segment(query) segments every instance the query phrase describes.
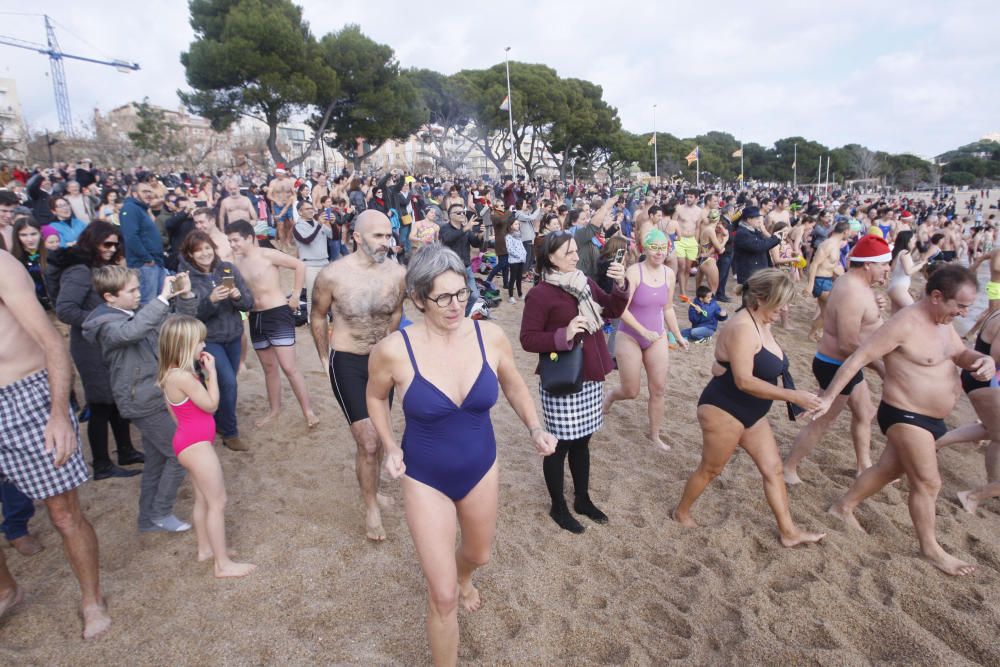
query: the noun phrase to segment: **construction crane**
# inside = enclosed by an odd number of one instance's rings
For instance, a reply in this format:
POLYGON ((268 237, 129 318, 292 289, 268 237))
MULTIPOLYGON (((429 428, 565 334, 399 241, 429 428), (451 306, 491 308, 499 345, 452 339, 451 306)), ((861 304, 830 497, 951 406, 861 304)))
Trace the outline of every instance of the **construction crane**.
POLYGON ((124 73, 141 69, 138 63, 131 63, 121 60, 103 60, 61 52, 55 33, 52 19, 47 15, 43 15, 47 34, 47 45, 22 40, 6 36, 0 36, 0 44, 31 50, 49 56, 56 104, 60 126, 64 135, 70 137, 74 136, 74 131, 68 91, 63 63, 63 59, 67 58, 102 65, 112 66, 124 73))

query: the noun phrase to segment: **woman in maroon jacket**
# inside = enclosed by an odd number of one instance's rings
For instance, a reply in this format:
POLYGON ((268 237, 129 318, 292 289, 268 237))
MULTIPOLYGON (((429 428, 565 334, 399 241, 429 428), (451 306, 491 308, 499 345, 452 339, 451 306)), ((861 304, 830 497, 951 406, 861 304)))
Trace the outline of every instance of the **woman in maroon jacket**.
POLYGON ((564 463, 568 455, 575 495, 574 510, 598 523, 606 523, 609 518, 593 504, 589 496, 589 439, 602 425, 603 380, 614 367, 602 332, 603 318, 619 318, 628 303, 628 289, 623 265, 612 263, 607 274, 614 282, 614 289, 608 294, 576 268, 579 256, 572 232, 555 232, 546 235, 537 258, 542 281, 526 295, 519 340, 526 351, 545 354, 570 350, 576 342, 583 342, 584 385, 579 393, 563 396, 555 396, 539 388, 546 430, 560 439, 555 452, 544 459, 543 472, 552 503, 550 514, 559 526, 574 533, 581 533, 585 529, 569 512, 563 493, 564 463))

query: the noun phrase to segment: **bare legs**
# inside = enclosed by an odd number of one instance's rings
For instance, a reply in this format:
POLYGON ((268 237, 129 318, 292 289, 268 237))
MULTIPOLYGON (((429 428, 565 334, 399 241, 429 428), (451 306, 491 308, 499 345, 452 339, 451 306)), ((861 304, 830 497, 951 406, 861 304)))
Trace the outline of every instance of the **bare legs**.
POLYGON ((356 473, 366 513, 366 534, 368 539, 375 541, 382 541, 386 539, 386 534, 382 524, 378 491, 380 478, 379 476, 384 456, 384 450, 370 419, 366 419, 351 423, 350 428, 357 446, 356 457, 356 473))
POLYGON ((632 400, 639 394, 640 368, 645 367, 649 397, 647 412, 649 428, 647 436, 659 450, 669 451, 670 447, 660 439, 660 428, 663 420, 665 388, 669 366, 669 350, 668 341, 665 336, 656 341, 643 351, 630 335, 621 335, 616 350, 619 366, 620 384, 605 397, 603 410, 606 414, 616 400, 632 400))
POLYGON ((839 416, 845 406, 849 406, 851 410, 851 430, 856 456, 858 475, 871 465, 871 425, 876 413, 871 401, 871 393, 865 381, 856 386, 849 396, 837 396, 828 412, 821 417, 806 424, 798 433, 784 464, 784 478, 787 483, 793 485, 802 483, 796 469, 803 459, 814 449, 835 419, 839 416))
POLYGON ((207 442, 200 442, 186 448, 178 455, 178 460, 190 474, 195 492, 193 519, 198 545, 198 561, 214 558, 214 570, 216 578, 240 577, 248 575, 256 569, 255 565, 231 561, 226 544, 224 512, 227 500, 221 464, 211 444, 207 442))
POLYGON ((820 294, 817 300, 819 311, 816 315, 811 324, 809 334, 809 338, 814 341, 818 342, 822 335, 823 324, 825 319, 825 311, 827 302, 829 295, 828 291, 820 294))
POLYGON ((495 465, 465 498, 454 502, 435 489, 407 477, 402 479, 407 521, 428 587, 429 598, 428 605, 427 630, 434 665, 456 665, 458 656, 458 632, 457 609, 460 602, 467 611, 476 611, 481 605, 480 593, 471 583, 472 572, 488 562, 495 532, 498 491, 498 473, 495 465), (461 542, 455 551, 456 519, 461 529, 461 542))
POLYGON ((887 434, 887 445, 878 463, 860 475, 848 491, 829 511, 857 529, 862 529, 853 513, 858 504, 906 472, 910 489, 908 503, 911 518, 918 536, 921 552, 926 559, 947 574, 962 576, 972 573, 975 567, 946 553, 936 540, 935 529, 935 503, 941 484, 937 463, 935 443, 931 434, 923 428, 902 424, 893 424, 887 434))
MULTIPOLYGON (((986 450, 985 461, 987 484, 971 490, 960 491, 957 495, 966 512, 975 513, 981 502, 1000 495, 1000 390, 993 388, 976 389, 968 395, 974 408, 991 440, 986 450)), ((967 427, 962 427, 946 435, 946 437, 967 427)))
POLYGON ((281 410, 281 391, 279 369, 284 373, 299 404, 310 428, 316 425, 319 420, 311 409, 308 393, 303 375, 297 366, 294 346, 280 346, 256 350, 264 371, 266 388, 269 405, 269 411, 267 415, 255 422, 256 427, 260 427, 276 419, 281 410))
POLYGON ((693 527, 697 526, 691 515, 691 508, 711 480, 720 473, 739 445, 751 456, 762 475, 765 495, 777 521, 782 545, 788 547, 820 541, 826 534, 805 532, 796 527, 790 515, 786 488, 782 474, 782 462, 767 418, 762 418, 749 428, 744 428, 740 422, 720 408, 710 405, 698 406, 698 417, 703 433, 703 453, 701 462, 686 484, 683 496, 674 512, 674 518, 684 526, 693 527))

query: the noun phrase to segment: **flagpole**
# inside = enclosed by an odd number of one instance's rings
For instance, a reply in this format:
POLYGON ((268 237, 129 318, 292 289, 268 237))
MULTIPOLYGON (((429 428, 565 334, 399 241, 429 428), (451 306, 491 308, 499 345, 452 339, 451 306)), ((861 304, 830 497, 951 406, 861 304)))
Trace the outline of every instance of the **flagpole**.
POLYGON ((653 137, 654 159, 654 179, 658 182, 658 166, 657 143, 656 118, 656 109, 657 105, 653 103, 653 137))
POLYGON ((509 132, 510 130, 510 149, 511 157, 512 177, 515 183, 517 179, 515 157, 514 152, 514 143, 515 139, 513 129, 511 92, 509 62, 509 52, 511 47, 507 46, 505 49, 505 58, 508 98, 509 132))
POLYGON ((830 176, 830 166, 831 156, 828 155, 827 158, 826 182, 826 193, 829 194, 830 176))
POLYGON ((793 146, 793 190, 797 190, 797 142, 793 146))
POLYGON ((818 196, 818 189, 822 183, 822 169, 823 157, 821 154, 819 161, 817 176, 817 182, 816 193, 818 196))
POLYGON ((741 165, 740 176, 740 188, 742 189, 743 184, 745 180, 744 165, 744 153, 743 155, 744 146, 741 141, 740 154, 741 165))
POLYGON ((696 187, 700 187, 700 149, 697 145, 696 148, 696 187))

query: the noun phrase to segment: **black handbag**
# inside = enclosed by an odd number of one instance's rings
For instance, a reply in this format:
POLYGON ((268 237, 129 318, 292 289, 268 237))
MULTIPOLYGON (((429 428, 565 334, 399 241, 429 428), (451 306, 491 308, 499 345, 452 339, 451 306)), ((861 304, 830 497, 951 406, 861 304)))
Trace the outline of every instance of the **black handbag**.
POLYGON ((564 396, 577 393, 582 390, 584 378, 583 365, 583 342, 577 342, 571 350, 539 354, 539 371, 541 388, 550 394, 557 396, 564 396))

